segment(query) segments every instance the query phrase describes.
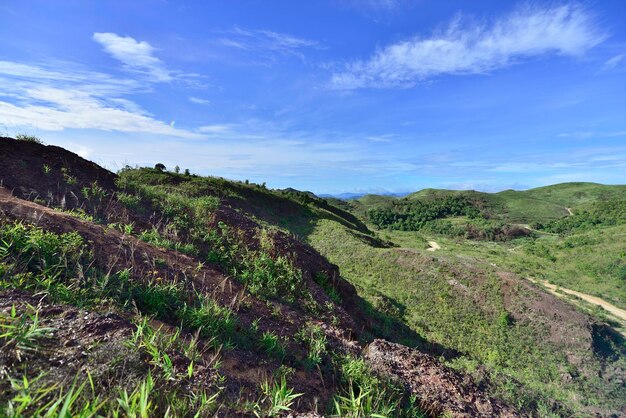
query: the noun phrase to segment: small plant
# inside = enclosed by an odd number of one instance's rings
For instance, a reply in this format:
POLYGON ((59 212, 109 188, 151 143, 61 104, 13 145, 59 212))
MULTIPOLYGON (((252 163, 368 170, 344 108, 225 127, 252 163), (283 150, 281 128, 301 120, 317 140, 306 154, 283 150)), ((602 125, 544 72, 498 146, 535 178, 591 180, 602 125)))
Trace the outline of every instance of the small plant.
POLYGON ((47 175, 51 173, 51 167, 49 165, 45 164, 44 164, 42 168, 44 173, 45 174, 47 175))
POLYGON ((314 280, 324 291, 333 302, 337 304, 341 304, 341 298, 337 290, 332 285, 329 278, 325 273, 321 272, 316 272, 314 276, 314 280))
POLYGON ((76 208, 74 209, 62 211, 63 212, 74 217, 90 222, 94 222, 95 221, 94 217, 85 212, 82 208, 76 208))
POLYGON ((91 417, 96 416, 98 411, 104 406, 104 402, 100 402, 98 398, 87 401, 83 401, 83 392, 87 382, 83 382, 80 386, 76 387, 76 382, 63 394, 62 389, 55 400, 43 408, 46 411, 37 411, 36 415, 48 417, 91 417))
POLYGON ((213 338, 217 344, 218 342, 229 343, 234 335, 237 322, 237 318, 235 313, 227 307, 223 307, 219 305, 213 300, 198 294, 198 301, 195 306, 186 304, 177 311, 176 315, 181 320, 184 327, 194 330, 198 330, 203 337, 208 338, 213 338))
POLYGON ((285 354, 285 348, 282 343, 279 336, 274 333, 270 331, 264 332, 259 341, 259 344, 261 348, 266 354, 280 359, 284 358, 285 354))
POLYGON ((353 383, 350 383, 345 395, 336 395, 334 402, 335 417, 358 418, 362 417, 381 418, 391 417, 398 407, 398 403, 388 403, 389 399, 385 391, 376 392, 372 389, 366 390, 360 387, 357 388, 353 383))
POLYGON ((57 387, 53 386, 41 387, 37 382, 43 377, 43 373, 37 377, 30 381, 26 375, 20 379, 8 377, 10 383, 11 389, 15 395, 12 399, 8 400, 7 404, 5 408, 0 407, 0 414, 10 417, 22 417, 26 416, 28 410, 34 406, 39 404, 57 387))
POLYGON ((92 183, 90 187, 85 187, 81 190, 83 195, 86 199, 91 200, 102 201, 109 193, 102 187, 98 185, 97 181, 92 183))
MULTIPOLYGON (((128 417, 149 418, 154 415, 155 409, 151 397, 154 384, 151 374, 149 372, 144 381, 134 391, 129 394, 126 390, 120 391, 117 400, 119 407, 128 417)), ((118 417, 119 409, 117 414, 114 415, 118 417)))
POLYGON ((26 351, 36 350, 39 345, 39 340, 47 337, 55 330, 52 328, 39 326, 39 312, 32 306, 28 304, 29 313, 19 315, 14 305, 11 310, 10 316, 0 315, 0 339, 5 341, 3 348, 13 348, 19 361, 21 361, 21 355, 26 351))
POLYGON ((263 402, 261 403, 268 405, 264 415, 265 416, 270 417, 274 417, 289 411, 295 400, 303 394, 299 393, 294 393, 293 389, 288 387, 284 374, 277 383, 275 380, 271 385, 267 380, 261 384, 261 390, 264 396, 263 402))
MULTIPOLYGON (((162 372, 165 379, 172 380, 176 377, 175 370, 170 356, 162 349, 160 340, 160 330, 153 330, 148 324, 148 319, 145 318, 137 324, 137 328, 133 334, 128 345, 135 348, 145 350, 150 357, 150 364, 159 368, 162 372)), ((170 344, 179 337, 176 335, 170 340, 170 344)))
POLYGON ((121 192, 116 195, 119 202, 124 206, 129 209, 136 210, 141 210, 141 197, 134 194, 125 193, 121 192))
POLYGON ((63 176, 66 183, 70 185, 73 185, 77 183, 77 181, 76 177, 72 176, 70 172, 66 167, 62 167, 61 170, 63 176))
POLYGON ((322 328, 318 325, 309 324, 303 328, 296 334, 295 338, 308 346, 308 354, 304 364, 309 368, 313 368, 322 363, 323 359, 327 352, 327 339, 322 328))

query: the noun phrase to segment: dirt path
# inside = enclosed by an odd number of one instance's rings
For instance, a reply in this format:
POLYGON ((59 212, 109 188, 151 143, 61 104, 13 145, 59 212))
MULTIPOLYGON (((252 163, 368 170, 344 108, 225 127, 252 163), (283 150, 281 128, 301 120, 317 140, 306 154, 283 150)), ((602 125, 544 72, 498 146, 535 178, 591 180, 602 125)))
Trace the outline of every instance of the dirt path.
POLYGON ((569 215, 569 216, 573 216, 574 215, 571 209, 572 208, 566 207, 565 208, 567 211, 569 215))
POLYGON ((587 302, 601 307, 616 317, 626 322, 626 310, 621 309, 607 302, 600 298, 565 288, 552 284, 544 280, 540 280, 531 278, 527 279, 534 283, 540 283, 552 293, 563 298, 562 292, 563 293, 575 296, 587 302))
POLYGON ((427 249, 427 251, 435 251, 441 249, 440 245, 437 242, 433 241, 428 241, 430 248, 427 249))

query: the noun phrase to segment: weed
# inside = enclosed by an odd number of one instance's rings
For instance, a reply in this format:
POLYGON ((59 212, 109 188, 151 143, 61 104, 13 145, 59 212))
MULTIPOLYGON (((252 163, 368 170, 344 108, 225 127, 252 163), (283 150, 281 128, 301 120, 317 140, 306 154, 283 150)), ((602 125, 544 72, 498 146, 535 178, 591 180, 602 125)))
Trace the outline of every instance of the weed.
POLYGON ((15 139, 20 141, 37 143, 38 144, 43 144, 43 141, 38 137, 34 135, 32 135, 20 133, 15 136, 15 139))
POLYGON ((40 340, 50 336, 54 329, 49 327, 42 327, 39 323, 39 312, 32 306, 28 304, 28 312, 19 315, 14 305, 12 308, 9 316, 5 316, 4 314, 0 314, 0 339, 5 341, 3 349, 9 348, 15 350, 16 357, 21 361, 21 356, 23 352, 36 350, 39 346, 40 340))
POLYGON ((259 344, 261 348, 266 354, 271 356, 282 360, 285 355, 285 348, 279 336, 274 333, 270 331, 265 331, 259 340, 259 344))
POLYGON ((198 301, 196 305, 184 305, 177 311, 176 315, 182 322, 183 326, 193 330, 198 330, 202 336, 209 339, 214 338, 216 343, 222 342, 225 343, 231 342, 234 336, 237 323, 236 314, 228 308, 219 305, 213 300, 198 294, 198 301))
POLYGON ((134 194, 124 193, 125 192, 120 192, 115 195, 120 203, 127 208, 136 211, 141 211, 142 207, 141 197, 134 194))
POLYGON ((332 285, 329 278, 325 273, 321 272, 316 272, 314 275, 314 280, 324 291, 333 302, 337 304, 341 304, 341 298, 338 292, 332 285))
POLYGON ((73 185, 77 183, 77 178, 71 175, 69 169, 65 167, 61 167, 61 172, 64 178, 65 182, 69 185, 73 185))
POLYGON ((154 415, 155 409, 151 397, 154 387, 154 383, 151 375, 149 372, 144 380, 134 391, 129 394, 126 390, 121 390, 117 399, 119 405, 118 414, 120 408, 127 417, 148 418, 154 415))
POLYGON ((392 415, 398 407, 398 403, 390 403, 386 391, 375 392, 371 389, 367 391, 360 387, 356 388, 354 384, 350 382, 344 395, 336 395, 334 402, 334 408, 335 416, 339 417, 354 418, 366 417, 379 418, 386 418, 392 415))
POLYGON ((266 381, 261 384, 261 390, 264 396, 263 402, 262 403, 266 405, 266 409, 264 412, 264 416, 271 417, 277 416, 289 411, 297 398, 304 394, 298 393, 294 393, 293 389, 288 387, 284 374, 279 381, 275 381, 272 383, 266 381))
POLYGON ((108 196, 108 192, 104 188, 98 185, 97 180, 91 184, 91 187, 83 187, 81 191, 84 197, 89 200, 101 201, 108 196))
POLYGON ((308 353, 305 362, 305 366, 310 369, 314 368, 321 364, 327 352, 327 339, 321 327, 317 325, 308 324, 295 335, 295 339, 305 344, 308 348, 308 353))

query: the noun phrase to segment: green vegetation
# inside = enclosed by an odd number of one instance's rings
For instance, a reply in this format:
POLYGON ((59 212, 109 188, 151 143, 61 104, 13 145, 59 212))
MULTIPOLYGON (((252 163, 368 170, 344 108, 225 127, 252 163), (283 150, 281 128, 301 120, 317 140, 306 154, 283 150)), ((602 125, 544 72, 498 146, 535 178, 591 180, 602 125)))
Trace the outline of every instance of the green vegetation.
POLYGON ((260 404, 265 404, 266 408, 262 413, 264 416, 271 417, 277 416, 283 413, 291 410, 291 407, 296 399, 303 395, 300 393, 294 393, 293 389, 288 387, 284 374, 279 380, 272 383, 266 381, 262 383, 261 388, 264 397, 260 404))
POLYGON ((31 142, 39 144, 43 144, 42 140, 38 137, 34 135, 26 134, 21 133, 23 134, 17 134, 15 137, 16 140, 27 142, 31 142))
MULTIPOLYGON (((584 387, 585 402, 610 404, 613 388, 607 388, 602 381, 583 377, 577 372, 572 372, 575 377, 568 383, 562 381, 562 369, 571 370, 571 366, 561 348, 545 342, 546 328, 530 319, 510 322, 505 303, 501 280, 477 260, 472 266, 465 258, 440 260, 433 260, 426 254, 407 248, 376 248, 360 241, 338 224, 321 220, 310 242, 332 262, 340 266, 343 276, 357 286, 360 294, 371 304, 394 319, 399 318, 429 341, 436 342, 461 354, 457 359, 449 361, 449 365, 473 373, 482 363, 496 384, 494 390, 500 396, 525 409, 539 408, 555 399, 574 407, 570 400, 584 387), (471 294, 480 300, 479 304, 471 294)), ((423 248, 424 238, 411 232, 387 232, 385 237, 406 247, 423 248)), ((463 247, 473 242, 482 248, 499 248, 501 244, 461 240, 449 251, 453 254, 463 254, 463 247)), ((392 333, 393 329, 381 329, 383 335, 392 333)), ((444 240, 444 247, 457 241, 444 240)))
POLYGON ((394 417, 419 418, 425 416, 415 404, 415 400, 410 398, 406 399, 402 389, 389 380, 376 376, 363 360, 348 355, 335 358, 337 368, 340 374, 340 379, 343 389, 336 395, 333 403, 332 416, 357 418, 362 417, 394 417))
POLYGON ((155 245, 172 249, 203 258, 208 262, 216 262, 246 285, 252 293, 268 298, 277 298, 293 303, 302 292, 302 281, 301 272, 295 268, 291 259, 282 255, 275 255, 273 238, 270 230, 262 228, 257 231, 254 237, 249 237, 249 232, 237 227, 233 227, 215 219, 215 211, 220 203, 218 198, 204 194, 216 187, 212 179, 190 178, 174 173, 165 173, 155 169, 127 170, 121 172, 119 183, 124 191, 120 202, 130 209, 141 205, 157 209, 164 216, 160 228, 142 232, 140 238, 155 245), (252 249, 249 241, 257 242, 257 249, 252 249))
POLYGON ((553 233, 564 234, 589 230, 603 226, 611 226, 626 223, 626 199, 616 199, 607 201, 600 201, 589 204, 580 208, 571 216, 552 221, 544 224, 538 222, 532 226, 538 229, 553 233))
MULTIPOLYGON (((0 221, 0 359, 8 377, 1 379, 2 416, 211 416, 217 413, 271 417, 313 408, 331 417, 426 417, 402 384, 373 372, 359 353, 355 335, 362 347, 377 337, 432 353, 448 366, 473 376, 481 388, 532 416, 584 416, 593 411, 610 414, 623 408, 626 349, 620 335, 626 328, 613 316, 573 298, 558 304, 523 278, 533 278, 600 297, 616 306, 626 308, 626 187, 583 183, 492 194, 470 191, 424 190, 402 198, 369 195, 354 201, 321 199, 311 193, 292 189, 270 190, 263 184, 196 176, 179 167, 125 168, 119 173, 116 189, 106 175, 80 179, 85 170, 72 164, 61 167, 38 160, 37 175, 74 192, 77 201, 64 214, 44 211, 41 227, 7 220, 21 217, 11 210, 0 221), (53 363, 49 354, 64 349, 73 359, 66 368, 53 363), (72 223, 76 232, 54 233, 61 228, 52 221, 72 223), (345 280, 356 286, 357 298, 345 280), (84 335, 66 337, 85 328, 84 335)), ((53 197, 42 203, 60 206, 53 197)))
POLYGON ((311 369, 320 365, 327 353, 327 340, 323 331, 319 325, 308 324, 307 326, 300 330, 298 334, 294 337, 305 344, 308 349, 308 353, 305 362, 307 368, 311 369))
POLYGON ((55 329, 48 327, 41 327, 39 321, 39 312, 33 307, 29 305, 28 311, 19 313, 13 305, 9 316, 0 313, 0 342, 3 342, 2 347, 3 350, 13 350, 18 360, 21 360, 21 356, 24 351, 35 350, 39 347, 38 341, 47 337, 55 329))
POLYGON ((401 200, 392 200, 390 208, 371 209, 368 213, 368 220, 380 228, 385 228, 409 231, 415 231, 421 229, 428 222, 437 219, 453 216, 467 216, 471 218, 477 218, 481 213, 478 208, 480 202, 473 202, 465 196, 447 196, 442 199, 433 199, 428 201, 403 199, 401 200))

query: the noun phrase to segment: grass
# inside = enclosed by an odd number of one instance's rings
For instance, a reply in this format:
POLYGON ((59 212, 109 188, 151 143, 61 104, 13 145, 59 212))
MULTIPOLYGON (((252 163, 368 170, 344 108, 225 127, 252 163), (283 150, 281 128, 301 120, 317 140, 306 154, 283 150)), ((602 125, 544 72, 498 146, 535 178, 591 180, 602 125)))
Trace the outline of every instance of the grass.
MULTIPOLYGON (((472 258, 473 262, 486 268, 492 263, 502 269, 514 272, 523 277, 539 278, 567 288, 599 297, 620 308, 626 309, 626 268, 624 262, 624 248, 623 243, 626 239, 626 225, 619 225, 582 231, 567 236, 545 235, 537 239, 520 239, 504 243, 485 242, 451 239, 439 236, 432 237, 442 246, 446 254, 467 256, 472 258)), ((412 246, 410 239, 405 238, 399 241, 404 246, 412 246)), ((392 233, 395 238, 402 234, 392 233)))
MULTIPOLYGON (((333 203, 296 190, 270 191, 264 186, 152 169, 124 169, 119 177, 121 192, 111 195, 95 183, 81 189, 84 197, 99 211, 104 200, 115 197, 124 207, 153 221, 154 229, 138 230, 142 222, 109 224, 128 235, 136 234, 149 244, 197 257, 199 265, 215 263, 271 306, 281 303, 303 308, 309 315, 324 319, 322 310, 308 293, 295 255, 285 253, 275 238, 277 230, 289 232, 311 244, 341 269, 341 275, 355 285, 364 300, 362 307, 376 324, 363 338, 383 337, 414 346, 426 339, 444 354, 448 365, 482 378, 491 391, 523 409, 540 415, 580 413, 582 407, 595 404, 616 407, 624 392, 594 377, 603 370, 590 358, 585 372, 571 365, 563 351, 546 339, 547 331, 539 321, 513 319, 506 310, 502 282, 489 264, 603 297, 620 307, 625 304, 624 224, 592 224, 575 216, 599 201, 624 196, 621 188, 588 184, 575 186, 564 185, 524 192, 507 191, 497 194, 427 190, 402 199, 368 196, 351 203, 333 203), (419 232, 383 231, 379 233, 402 248, 385 245, 353 213, 363 215, 370 209, 396 208, 419 208, 411 215, 420 222, 419 232), (510 223, 540 223, 536 236, 493 243, 510 223), (464 239, 470 226, 484 234, 482 242, 464 239), (434 253, 425 253, 426 241, 434 239, 444 248, 434 253), (260 226, 253 228, 237 221, 238 214, 250 217, 260 226), (558 222, 565 224, 561 235, 549 234, 558 222), (566 207, 572 207, 576 215, 565 219, 566 207), (449 210, 444 201, 459 206, 449 210), (426 218, 422 209, 434 209, 426 218), (476 210, 489 219, 476 218, 476 210)), ((163 281, 157 274, 137 279, 131 270, 105 272, 95 267, 90 248, 78 234, 53 234, 30 225, 3 223, 0 227, 0 286, 47 294, 53 300, 87 308, 106 307, 142 315, 127 346, 141 353, 151 373, 135 386, 120 385, 113 394, 94 394, 93 384, 83 379, 61 387, 30 385, 31 398, 37 400, 24 409, 23 417, 44 405, 77 414, 97 407, 96 413, 142 416, 168 414, 187 416, 214 412, 220 400, 220 390, 209 392, 188 388, 207 366, 200 350, 242 349, 262 353, 263 362, 281 365, 278 370, 286 370, 288 365, 332 380, 337 390, 326 412, 339 416, 422 416, 418 407, 393 383, 373 374, 361 359, 337 357, 320 324, 309 322, 294 336, 284 336, 275 330, 259 332, 258 324, 244 325, 231 307, 218 303, 207 294, 196 293, 179 283, 163 281), (168 323, 174 331, 150 327, 148 317, 168 323), (294 342, 307 349, 305 355, 287 353, 294 342)), ((256 387, 256 400, 234 410, 274 417, 292 409, 301 395, 287 385, 287 373, 279 373, 256 387)), ((24 314, 22 325, 16 313, 2 320, 2 339, 13 348, 21 337, 35 351, 45 336, 34 318, 24 314)), ((342 301, 328 276, 319 272, 312 278, 336 304, 342 301)), ((11 393, 14 410, 25 386, 23 378, 11 393)), ((68 169, 59 171, 67 184, 79 181, 68 169)), ((72 214, 93 223, 84 211, 72 214)), ((57 172, 49 167, 46 176, 57 172)))
POLYGON ((272 357, 277 358, 281 360, 285 357, 286 353, 285 347, 279 336, 274 333, 275 332, 267 331, 262 334, 259 340, 259 345, 263 352, 272 357))
MULTIPOLYGON (((136 330, 126 346, 145 354, 151 372, 138 387, 128 389, 126 382, 118 382, 117 397, 111 397, 111 388, 101 397, 90 378, 78 377, 70 386, 44 384, 25 375, 11 381, 11 391, 5 407, 0 410, 0 415, 21 417, 32 416, 146 416, 163 415, 169 410, 170 416, 188 416, 190 412, 204 413, 215 409, 219 392, 211 394, 194 389, 181 396, 178 392, 181 381, 194 381, 194 362, 203 362, 203 367, 219 368, 219 357, 214 356, 211 364, 202 361, 197 336, 190 338, 181 336, 182 330, 194 330, 206 338, 205 350, 233 340, 237 318, 231 310, 202 295, 195 295, 195 299, 184 298, 179 285, 154 282, 144 284, 133 281, 129 271, 106 275, 91 266, 93 262, 86 244, 73 233, 57 235, 29 225, 5 223, 0 226, 0 287, 45 292, 54 300, 84 307, 102 306, 104 300, 110 309, 124 310, 134 306, 145 314, 180 321, 182 326, 169 333, 150 327, 146 318, 139 319, 136 330), (174 362, 174 356, 187 358, 183 369, 174 362), (73 273, 81 271, 82 277, 80 281, 75 280, 73 273), (177 382, 171 388, 164 382, 177 382)), ((36 355, 42 348, 41 344, 53 330, 40 324, 38 311, 29 306, 22 312, 14 306, 10 312, 0 316, 0 342, 4 353, 13 352, 19 361, 26 351, 36 355)))
POLYGON ((319 366, 323 361, 327 353, 327 340, 323 331, 319 325, 308 324, 295 335, 295 339, 305 344, 308 349, 308 353, 305 361, 305 365, 309 370, 319 366))
POLYGON ((19 141, 30 142, 36 143, 39 144, 43 144, 43 141, 38 137, 34 135, 21 133, 22 134, 19 134, 15 135, 15 139, 19 141))
POLYGON ((14 305, 8 315, 0 313, 0 342, 5 342, 2 346, 2 350, 13 350, 19 362, 23 352, 30 351, 36 351, 39 347, 40 341, 49 336, 55 329, 41 326, 39 320, 39 311, 28 304, 26 312, 19 312, 14 305))
POLYGON ((286 381, 286 377, 283 375, 279 379, 272 381, 274 382, 264 381, 261 385, 261 390, 264 397, 261 403, 266 405, 262 413, 256 415, 259 416, 274 417, 290 411, 292 406, 297 398, 303 395, 302 393, 295 393, 293 389, 289 388, 286 381))
MULTIPOLYGON (((176 250, 202 258, 209 262, 222 264, 223 268, 247 286, 249 291, 256 295, 269 299, 274 298, 293 303, 303 294, 302 274, 289 257, 275 254, 273 239, 269 230, 265 228, 260 228, 255 239, 259 244, 255 250, 247 241, 244 231, 220 222, 212 222, 215 210, 219 204, 219 199, 201 193, 206 190, 216 192, 211 179, 202 179, 145 169, 122 171, 119 183, 125 190, 121 203, 133 205, 140 201, 143 205, 156 208, 163 216, 162 228, 141 232, 140 238, 155 245, 176 250), (173 181, 183 180, 182 184, 153 186, 152 183, 173 181)), ((251 186, 241 185, 244 190, 251 186)), ((263 194, 271 193, 264 190, 263 194)))
POLYGON ((362 359, 347 355, 335 357, 334 361, 339 374, 340 387, 333 400, 329 415, 335 417, 349 417, 353 418, 366 417, 404 417, 420 418, 426 416, 416 404, 415 399, 406 396, 403 389, 393 382, 372 372, 368 365, 362 359))
MULTIPOLYGON (((357 287, 359 293, 368 302, 380 310, 403 320, 409 327, 428 340, 458 352, 460 357, 449 364, 471 373, 480 364, 484 365, 494 381, 498 382, 495 389, 498 394, 524 408, 534 409, 550 399, 555 399, 575 409, 582 406, 571 400, 579 397, 592 402, 591 394, 600 398, 605 404, 612 402, 607 397, 611 390, 603 388, 599 380, 575 378, 569 383, 563 383, 561 369, 569 367, 569 362, 561 350, 545 341, 546 330, 540 325, 531 321, 515 322, 504 321, 505 312, 500 279, 490 272, 489 261, 477 262, 470 270, 467 266, 469 260, 461 256, 457 261, 454 255, 468 254, 467 248, 480 249, 480 258, 494 261, 493 254, 501 254, 501 258, 513 262, 507 248, 520 243, 505 244, 435 238, 443 247, 446 254, 454 254, 441 261, 432 259, 430 254, 423 250, 424 237, 416 232, 385 231, 386 237, 402 244, 407 249, 387 248, 375 248, 357 239, 340 225, 322 219, 311 236, 310 243, 331 261, 339 266, 343 276, 357 287), (457 289, 465 289, 480 298, 480 303, 457 289), (475 281, 476 269, 482 272, 480 281, 475 281), (581 385, 585 387, 585 392, 581 392, 581 385)), ((543 269, 552 262, 538 256, 533 257, 542 261, 537 269, 543 269)), ((609 239, 615 234, 606 234, 609 239)), ((595 256, 588 254, 590 260, 595 256)))

